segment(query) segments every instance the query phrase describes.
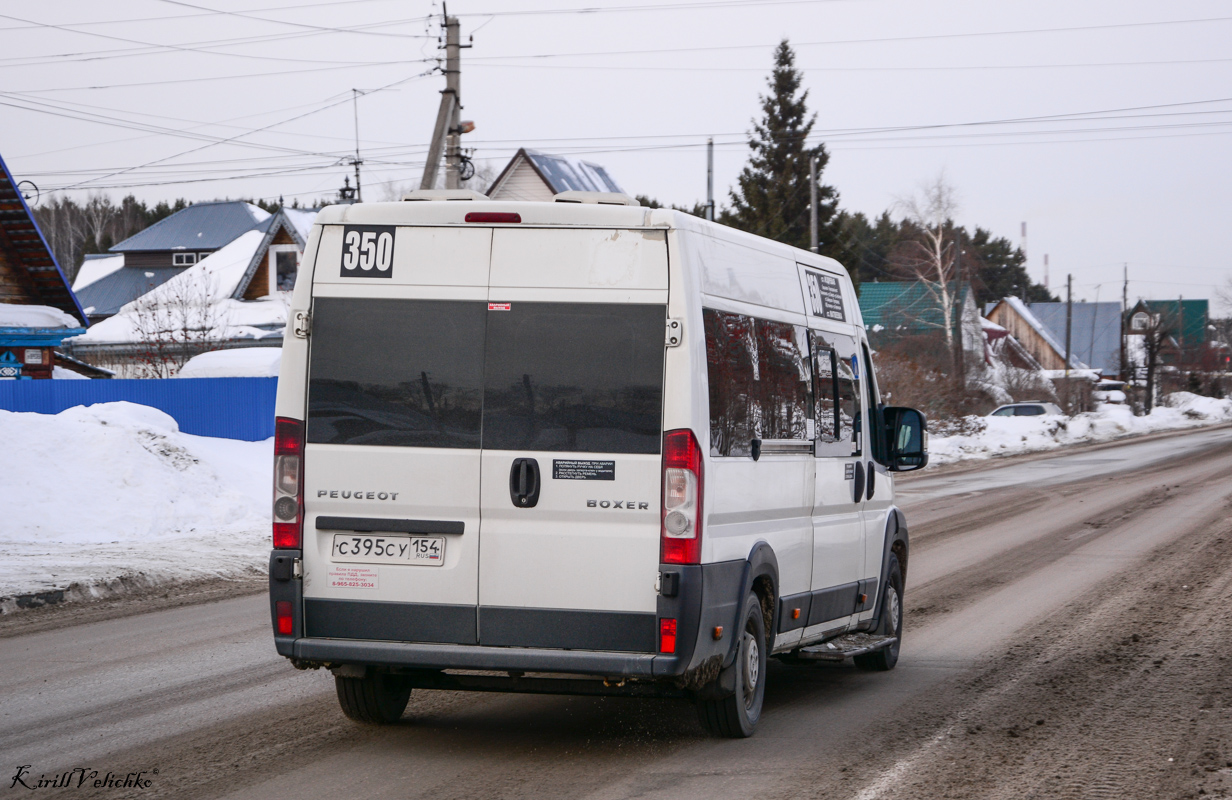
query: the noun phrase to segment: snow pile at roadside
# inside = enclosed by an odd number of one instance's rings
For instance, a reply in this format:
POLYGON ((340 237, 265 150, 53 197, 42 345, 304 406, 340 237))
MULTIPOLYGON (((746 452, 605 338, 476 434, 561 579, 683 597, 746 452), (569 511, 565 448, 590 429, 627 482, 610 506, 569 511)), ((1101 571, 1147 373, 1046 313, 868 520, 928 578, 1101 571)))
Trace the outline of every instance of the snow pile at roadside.
POLYGON ((0 461, 0 508, 4 508, 0 536, 0 611, 13 611, 15 595, 64 590, 74 599, 104 596, 130 587, 211 577, 237 577, 263 569, 268 555, 272 441, 247 442, 182 434, 173 418, 148 406, 119 402, 72 408, 56 415, 0 411, 0 440, 5 441, 5 456, 0 461))
POLYGON ((1071 418, 1060 416, 1016 417, 967 417, 963 422, 964 432, 949 436, 929 436, 929 465, 941 465, 966 460, 1055 449, 1066 445, 1107 441, 1126 436, 1197 427, 1232 421, 1232 401, 1199 396, 1184 391, 1164 396, 1161 406, 1154 409, 1150 415, 1137 417, 1125 405, 1105 405, 1092 412, 1079 414, 1071 418))
POLYGON ((176 376, 176 378, 238 377, 277 377, 279 373, 281 351, 281 347, 254 347, 206 352, 189 359, 176 376))

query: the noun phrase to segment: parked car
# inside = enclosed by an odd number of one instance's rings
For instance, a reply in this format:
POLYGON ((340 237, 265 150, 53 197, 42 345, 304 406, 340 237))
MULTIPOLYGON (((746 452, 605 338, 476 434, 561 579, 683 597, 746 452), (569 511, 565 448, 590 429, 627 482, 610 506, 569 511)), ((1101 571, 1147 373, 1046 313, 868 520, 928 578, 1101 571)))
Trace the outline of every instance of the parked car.
POLYGON ((326 207, 316 219, 293 296, 278 388, 271 599, 275 647, 297 667, 330 669, 344 714, 357 722, 388 723, 401 718, 413 688, 690 698, 712 734, 751 736, 762 713, 768 659, 854 661, 863 670, 890 670, 899 658, 908 545, 907 522, 895 503, 895 474, 927 465, 927 431, 920 411, 882 406, 854 288, 839 262, 674 211, 643 208, 624 196, 571 192, 552 203, 493 202, 479 195, 425 193, 402 202, 326 207))
POLYGON ((1126 395, 1123 390, 1126 384, 1120 381, 1101 381, 1094 388, 1092 392, 1092 398, 1096 403, 1103 404, 1124 404, 1128 401, 1126 395))
POLYGON ((1054 403, 1046 402, 1024 402, 1001 405, 987 416, 994 417, 1023 416, 1064 415, 1063 410, 1054 403))

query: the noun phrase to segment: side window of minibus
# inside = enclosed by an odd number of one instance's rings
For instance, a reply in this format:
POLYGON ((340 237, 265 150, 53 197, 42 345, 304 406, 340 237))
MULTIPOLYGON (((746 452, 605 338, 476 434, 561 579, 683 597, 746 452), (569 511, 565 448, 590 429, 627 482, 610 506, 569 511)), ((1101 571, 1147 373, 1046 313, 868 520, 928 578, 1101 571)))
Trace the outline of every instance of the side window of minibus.
MULTIPOLYGON (((810 336, 814 376, 815 416, 817 420, 815 452, 818 456, 848 457, 859 452, 859 402, 858 385, 849 356, 844 356, 844 346, 837 342, 838 337, 819 331, 812 331, 810 336)), ((849 350, 851 345, 844 343, 849 350)))
POLYGON ((807 441, 808 420, 813 417, 810 394, 812 375, 807 355, 808 339, 806 329, 792 324, 758 319, 751 316, 703 308, 706 342, 711 451, 714 456, 749 456, 753 438, 807 441))
POLYGON ((853 354, 844 354, 837 359, 838 401, 840 416, 845 435, 842 440, 850 442, 850 447, 845 455, 856 456, 861 454, 862 413, 858 358, 853 354))

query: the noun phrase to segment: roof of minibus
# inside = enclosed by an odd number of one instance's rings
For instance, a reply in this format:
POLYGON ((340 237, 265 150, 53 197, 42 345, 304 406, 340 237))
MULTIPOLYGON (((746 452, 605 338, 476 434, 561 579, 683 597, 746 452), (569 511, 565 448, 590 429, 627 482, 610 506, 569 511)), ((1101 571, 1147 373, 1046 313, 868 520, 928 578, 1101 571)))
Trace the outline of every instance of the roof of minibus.
POLYGON ((671 209, 587 203, 545 202, 510 202, 463 200, 434 200, 430 201, 406 201, 329 206, 321 210, 315 221, 317 225, 357 224, 380 225, 418 225, 431 226, 480 224, 493 227, 529 226, 623 228, 655 228, 684 230, 776 253, 808 266, 832 272, 846 278, 846 270, 835 260, 671 209), (466 215, 475 212, 491 213, 495 212, 518 213, 521 223, 466 223, 466 215))

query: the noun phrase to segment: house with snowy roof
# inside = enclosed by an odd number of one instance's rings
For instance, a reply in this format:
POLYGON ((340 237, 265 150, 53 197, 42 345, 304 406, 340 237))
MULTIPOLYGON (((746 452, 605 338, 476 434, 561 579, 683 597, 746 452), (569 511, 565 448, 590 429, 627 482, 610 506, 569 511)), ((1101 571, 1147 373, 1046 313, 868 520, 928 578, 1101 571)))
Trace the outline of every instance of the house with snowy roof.
POLYGON ((624 192, 603 166, 583 161, 577 161, 521 147, 487 190, 488 197, 495 200, 552 202, 556 194, 569 191, 620 193, 624 192))
MULTIPOLYGON (((272 214, 252 215, 256 221, 214 251, 197 250, 195 264, 175 267, 115 267, 82 288, 83 302, 106 303, 94 311, 105 312, 87 332, 65 343, 75 357, 135 376, 172 375, 190 358, 204 351, 245 347, 280 347, 286 322, 286 294, 293 288, 301 256, 315 212, 283 208, 272 214), (160 269, 174 270, 169 276, 155 271, 160 269)), ((217 242, 201 236, 202 241, 217 242)))
POLYGON ((0 380, 43 379, 57 377, 110 377, 108 373, 75 362, 57 351, 65 338, 86 332, 88 320, 6 164, 0 157, 0 380))
POLYGON ((259 231, 264 235, 264 246, 254 255, 250 278, 242 287, 242 292, 253 298, 266 295, 292 284, 315 210, 282 209, 272 214, 252 204, 240 201, 195 203, 113 246, 106 254, 87 256, 73 286, 91 320, 100 321, 117 313, 122 307, 184 272, 248 232, 259 231))
MULTIPOLYGON (((1067 368, 1063 325, 1059 336, 1033 312, 1032 307, 1017 297, 1006 297, 991 305, 985 316, 992 322, 1008 331, 1046 372, 1060 372, 1076 370, 1090 371, 1089 366, 1078 357, 1071 326, 1071 341, 1069 363, 1067 368)), ((1055 304, 1032 304, 1048 306, 1055 304)), ((1052 313, 1046 309, 1044 313, 1052 313)))

